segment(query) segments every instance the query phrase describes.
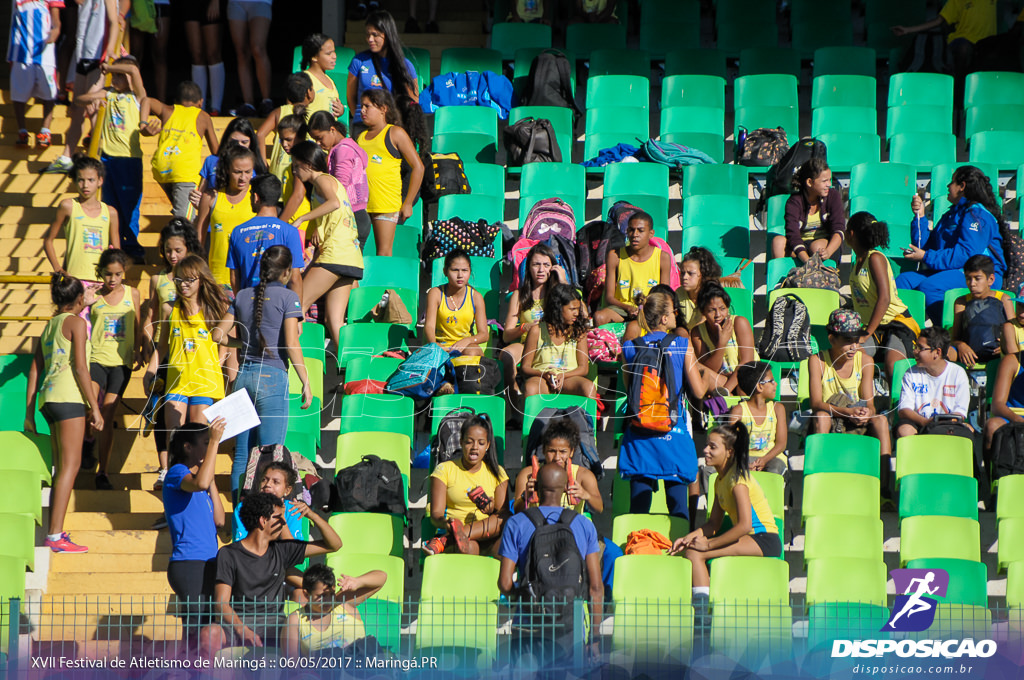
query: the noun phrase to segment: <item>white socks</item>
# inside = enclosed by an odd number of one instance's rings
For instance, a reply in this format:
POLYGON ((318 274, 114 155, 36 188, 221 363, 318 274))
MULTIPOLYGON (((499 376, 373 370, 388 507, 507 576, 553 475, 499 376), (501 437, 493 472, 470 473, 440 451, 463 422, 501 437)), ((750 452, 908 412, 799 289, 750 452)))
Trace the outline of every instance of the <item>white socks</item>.
POLYGON ((703 595, 708 598, 710 590, 709 587, 692 587, 692 595, 703 595))
POLYGON ((226 76, 224 63, 213 64, 208 67, 209 71, 210 85, 210 107, 212 110, 221 111, 223 102, 226 76))

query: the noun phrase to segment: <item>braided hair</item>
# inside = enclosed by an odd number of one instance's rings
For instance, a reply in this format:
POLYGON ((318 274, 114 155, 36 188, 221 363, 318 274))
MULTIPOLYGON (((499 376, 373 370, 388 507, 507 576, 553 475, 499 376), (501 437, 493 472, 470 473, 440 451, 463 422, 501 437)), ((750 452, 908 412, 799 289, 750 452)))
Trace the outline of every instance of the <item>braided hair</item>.
POLYGON ((253 306, 254 324, 256 329, 261 354, 266 352, 266 342, 261 327, 263 312, 263 306, 267 285, 280 279, 287 272, 291 270, 293 260, 291 252, 285 245, 274 245, 267 249, 263 254, 260 261, 260 275, 259 282, 254 290, 253 306))

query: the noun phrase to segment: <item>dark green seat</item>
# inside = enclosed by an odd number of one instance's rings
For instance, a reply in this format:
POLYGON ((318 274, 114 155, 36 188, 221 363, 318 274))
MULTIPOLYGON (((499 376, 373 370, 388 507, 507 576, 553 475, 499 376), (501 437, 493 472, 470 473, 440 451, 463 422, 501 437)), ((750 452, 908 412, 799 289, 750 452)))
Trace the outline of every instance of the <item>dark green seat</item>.
POLYGON ((876 78, 876 61, 877 55, 874 49, 867 47, 833 46, 820 48, 815 51, 813 59, 813 75, 815 79, 821 76, 832 75, 860 75, 876 78))
POLYGON ((791 75, 799 79, 801 71, 800 53, 790 48, 770 47, 745 49, 740 52, 739 63, 739 76, 770 74, 786 74, 791 75))
POLYGON ((938 474, 908 474, 901 479, 899 498, 899 519, 923 515, 960 517, 973 520, 978 520, 978 484, 976 479, 960 475, 938 474))
POLYGON ((475 222, 482 219, 489 223, 502 222, 504 218, 504 209, 505 201, 504 196, 480 195, 472 194, 445 195, 438 200, 438 219, 449 219, 453 217, 458 217, 464 220, 475 222))
POLYGON ((491 49, 498 51, 504 60, 513 62, 517 50, 521 48, 550 48, 552 41, 552 31, 551 26, 538 23, 502 22, 493 24, 491 35, 491 49))
POLYGON ((613 49, 603 48, 593 50, 590 56, 590 65, 588 74, 590 78, 609 75, 623 75, 649 78, 651 72, 650 55, 646 50, 620 49, 613 49))
POLYGON ((373 286, 383 286, 403 288, 413 290, 419 290, 419 258, 373 256, 364 256, 364 273, 360 285, 373 286))
POLYGON ((584 60, 589 59, 593 50, 602 49, 626 49, 626 27, 621 24, 595 24, 577 23, 569 25, 566 31, 566 47, 576 55, 577 59, 584 60))
POLYGON ((479 72, 490 71, 498 74, 502 74, 502 53, 494 49, 463 47, 453 47, 443 50, 441 60, 440 73, 477 71, 479 72))
POLYGON ((665 54, 665 77, 676 75, 706 75, 715 76, 725 79, 727 75, 725 54, 721 50, 715 49, 693 47, 685 49, 675 49, 665 54))

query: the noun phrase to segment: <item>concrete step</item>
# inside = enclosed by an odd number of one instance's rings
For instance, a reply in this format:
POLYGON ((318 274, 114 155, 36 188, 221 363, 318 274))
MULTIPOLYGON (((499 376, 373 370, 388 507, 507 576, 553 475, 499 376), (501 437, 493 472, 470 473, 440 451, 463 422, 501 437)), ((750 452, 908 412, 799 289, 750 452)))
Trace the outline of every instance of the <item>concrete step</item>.
MULTIPOLYGON (((69 512, 85 511, 90 512, 163 512, 162 498, 158 492, 138 490, 124 491, 102 491, 82 489, 72 490, 69 512)), ((230 507, 230 494, 222 492, 221 497, 225 507, 230 507)))
MULTIPOLYGON (((114 554, 94 552, 76 555, 66 554, 55 554, 51 560, 50 577, 51 584, 56 579, 58 574, 102 573, 115 566, 120 571, 128 573, 166 572, 169 559, 169 553, 144 554, 114 554)), ((87 532, 76 532, 74 540, 79 540, 79 535, 87 532)))
POLYGON ((108 569, 97 572, 61 573, 51 575, 48 591, 50 595, 74 594, 86 593, 100 595, 122 595, 126 598, 144 594, 166 596, 172 594, 165 572, 121 572, 108 569))
POLYGON ((164 512, 132 513, 100 512, 74 512, 67 515, 65 521, 65 529, 70 532, 75 532, 76 539, 81 531, 102 531, 149 530, 158 519, 164 516, 164 512))

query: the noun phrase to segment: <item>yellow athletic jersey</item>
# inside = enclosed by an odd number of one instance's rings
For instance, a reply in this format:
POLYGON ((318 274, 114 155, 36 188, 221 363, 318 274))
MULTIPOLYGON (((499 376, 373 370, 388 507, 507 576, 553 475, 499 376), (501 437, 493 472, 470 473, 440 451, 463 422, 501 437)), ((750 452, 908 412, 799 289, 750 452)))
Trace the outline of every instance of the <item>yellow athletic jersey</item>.
POLYGON ((106 366, 132 366, 136 341, 135 307, 131 288, 125 285, 122 301, 112 305, 98 295, 90 310, 92 329, 90 342, 91 346, 91 362, 106 366))
POLYGON ((101 154, 111 157, 121 157, 142 158, 140 123, 140 104, 134 93, 128 92, 120 93, 108 90, 106 98, 106 112, 101 137, 101 154))
POLYGON ((396 156, 388 148, 387 139, 392 125, 386 125, 384 129, 372 139, 368 138, 368 130, 361 133, 357 140, 358 145, 365 150, 368 156, 367 177, 369 192, 368 204, 366 209, 368 213, 395 213, 400 211, 402 204, 401 158, 396 156))
MULTIPOLYGON (((217 400, 224 398, 225 394, 222 371, 219 361, 219 346, 212 340, 207 321, 200 312, 183 320, 180 304, 173 307, 168 323, 170 334, 168 339, 167 376, 165 393, 191 397, 207 397, 217 400)), ((219 320, 209 320, 213 325, 219 320)))
POLYGON ((72 202, 71 214, 64 226, 66 245, 64 268, 69 275, 82 280, 95 281, 99 278, 96 270, 100 257, 110 242, 110 208, 103 202, 98 217, 89 217, 82 208, 79 201, 76 197, 72 202))
POLYGON ((175 286, 170 272, 165 272, 157 275, 155 279, 156 291, 158 302, 160 309, 153 310, 154 320, 154 343, 159 343, 162 337, 163 328, 166 322, 162 309, 164 304, 171 305, 177 300, 177 290, 175 286))
POLYGON ((615 299, 626 304, 634 305, 634 298, 638 293, 646 296, 652 287, 660 283, 660 262, 662 250, 652 247, 652 253, 647 260, 640 262, 630 259, 627 249, 622 248, 618 250, 619 261, 617 271, 617 284, 615 290, 615 299))
MULTIPOLYGON (((63 322, 73 315, 65 312, 57 315, 47 322, 40 339, 45 371, 38 392, 38 399, 40 406, 47 403, 73 403, 82 404, 87 403, 82 395, 74 375, 72 342, 63 336, 63 322)), ((88 357, 88 344, 85 351, 88 357)))
MULTIPOLYGON (((358 233, 355 223, 355 218, 344 187, 335 177, 324 174, 334 183, 336 196, 341 204, 339 208, 312 221, 320 237, 320 247, 316 262, 320 264, 332 264, 363 268, 363 257, 358 241, 358 233)), ((315 203, 318 207, 322 202, 314 189, 311 193, 311 206, 315 203)))
POLYGON ((566 339, 564 343, 560 345, 554 344, 550 335, 547 323, 539 323, 540 336, 533 360, 532 367, 543 372, 552 371, 566 372, 574 370, 579 367, 577 356, 577 341, 566 339))
POLYGON ((853 307, 865 323, 869 321, 873 313, 878 300, 878 289, 871 275, 869 260, 874 253, 879 253, 885 259, 890 301, 882 320, 881 324, 887 324, 907 311, 907 305, 902 302, 898 294, 890 262, 884 254, 876 250, 871 250, 866 255, 859 269, 851 271, 850 282, 853 307))
POLYGON ((338 603, 328 615, 329 620, 323 628, 314 627, 310 617, 302 613, 298 614, 299 643, 301 652, 305 654, 327 649, 341 649, 359 639, 366 637, 364 626, 362 621, 354 607, 350 611, 344 604, 338 603))
POLYGON ((444 483, 447 489, 446 517, 458 519, 464 523, 475 521, 486 517, 469 497, 468 492, 479 485, 490 498, 494 500, 496 488, 509 479, 504 469, 499 467, 499 476, 495 476, 486 465, 482 465, 474 474, 466 471, 461 457, 438 464, 431 475, 444 483))
POLYGON ((250 199, 251 187, 247 187, 245 195, 236 203, 232 203, 225 192, 217 192, 210 216, 210 242, 209 263, 210 269, 216 281, 223 285, 230 285, 230 271, 225 264, 229 248, 230 237, 235 227, 254 217, 250 199))
MULTIPOLYGON (((282 203, 287 203, 288 198, 290 197, 295 188, 295 180, 290 160, 290 156, 286 156, 288 161, 282 170, 282 186, 283 190, 282 195, 283 199, 282 203)), ((308 195, 303 197, 292 216, 293 219, 309 212, 311 208, 308 195)), ((307 223, 303 223, 301 230, 305 229, 307 223)))
POLYGON ((1015 318, 1010 322, 1013 329, 1015 342, 1018 352, 1024 349, 1024 328, 1015 318))
MULTIPOLYGON (((749 434, 749 453, 751 458, 757 458, 767 453, 775 446, 778 421, 775 411, 775 401, 766 401, 766 414, 764 420, 758 425, 749 407, 749 400, 745 399, 740 402, 741 411, 740 422, 744 424, 749 434)), ((783 452, 775 457, 786 463, 787 457, 783 452)))
POLYGON ((701 321, 703 317, 701 313, 696 307, 696 303, 690 299, 688 295, 681 288, 677 290, 677 296, 685 325, 688 331, 692 331, 701 321))
MULTIPOLYGON (((739 363, 739 350, 734 326, 732 333, 726 345, 721 366, 719 373, 728 375, 734 372, 739 363)), ((702 323, 698 324, 696 328, 705 346, 705 352, 709 354, 715 351, 716 347, 715 343, 711 340, 707 326, 706 318, 702 323)), ((702 358, 698 356, 698 361, 702 358)))
MULTIPOLYGON (((522 325, 538 322, 543 319, 543 300, 534 300, 529 309, 521 309, 519 315, 519 324, 522 325)), ((519 342, 525 342, 527 333, 523 333, 519 342)))
POLYGON ((997 0, 948 0, 940 11, 940 15, 954 30, 947 36, 947 41, 951 43, 958 38, 964 38, 972 43, 997 34, 997 0))
POLYGON ((328 74, 327 78, 331 85, 326 85, 316 76, 308 70, 304 71, 312 80, 315 96, 313 100, 307 108, 307 117, 318 111, 325 111, 332 114, 331 101, 336 100, 342 103, 342 99, 336 86, 328 74))
POLYGON ((202 164, 202 138, 197 130, 197 120, 202 109, 192 106, 175 105, 168 121, 164 124, 158 140, 157 148, 152 157, 151 166, 154 178, 160 183, 196 183, 199 179, 199 174, 202 164))
POLYGON ((775 522, 774 515, 758 482, 754 478, 738 476, 732 470, 718 476, 715 482, 715 498, 734 524, 739 520, 738 511, 733 493, 734 487, 739 485, 746 486, 749 494, 752 512, 752 527, 748 535, 761 533, 778 534, 778 528, 775 522))
MULTIPOLYGON (((279 135, 275 131, 274 140, 269 161, 269 171, 280 179, 283 183, 285 182, 284 169, 290 166, 291 162, 291 157, 284 150, 281 144, 279 135)), ((290 104, 285 104, 280 107, 278 120, 280 121, 294 112, 294 107, 290 104)), ((306 118, 308 121, 308 113, 306 118)))
POLYGON ((822 400, 827 403, 835 394, 844 393, 853 401, 860 400, 859 393, 863 370, 863 361, 864 353, 859 350, 853 357, 853 370, 849 378, 840 377, 834 367, 828 351, 819 354, 822 364, 822 400))
POLYGON ((453 308, 446 293, 446 285, 438 286, 441 293, 441 301, 438 307, 435 326, 435 335, 437 343, 448 349, 455 342, 474 335, 475 318, 475 303, 473 299, 473 286, 467 286, 464 299, 457 307, 453 308))

